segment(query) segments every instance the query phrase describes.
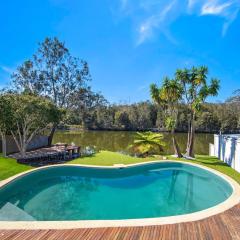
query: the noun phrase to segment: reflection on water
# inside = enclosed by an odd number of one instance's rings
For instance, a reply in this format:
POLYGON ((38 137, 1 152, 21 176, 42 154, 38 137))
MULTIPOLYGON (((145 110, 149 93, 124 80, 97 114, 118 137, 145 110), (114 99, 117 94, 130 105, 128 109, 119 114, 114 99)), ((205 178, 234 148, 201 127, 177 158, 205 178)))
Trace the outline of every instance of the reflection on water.
POLYGON ((175 186, 179 172, 180 171, 174 170, 172 171, 171 182, 170 189, 168 198, 168 202, 170 203, 175 200, 175 193, 174 195, 175 186))
POLYGON ((189 211, 189 210, 194 208, 193 199, 193 174, 188 174, 187 177, 187 181, 186 186, 187 186, 186 190, 186 194, 184 204, 185 209, 188 211, 189 211))
POLYGON ((103 169, 68 166, 55 167, 47 169, 43 169, 24 176, 10 183, 0 190, 0 220, 20 220, 24 221, 35 220, 48 221, 71 220, 101 220, 128 219, 170 216, 191 213, 212 207, 225 200, 232 194, 232 188, 225 180, 212 173, 196 167, 179 163, 157 163, 122 169, 103 169))
MULTIPOLYGON (((73 142, 78 145, 83 146, 96 146, 98 150, 121 151, 127 151, 128 146, 133 143, 135 132, 117 131, 71 131, 60 131, 55 134, 54 142, 64 142, 69 143, 73 142)), ((209 154, 209 143, 213 142, 213 134, 196 134, 195 150, 197 154, 209 154)), ((173 154, 172 146, 171 137, 168 133, 164 133, 166 145, 164 149, 164 153, 169 154, 173 154)), ((179 143, 180 149, 184 152, 186 147, 187 135, 186 133, 178 133, 177 138, 179 143)))
POLYGON ((8 200, 11 204, 15 205, 29 215, 38 220, 54 220, 57 215, 59 220, 67 220, 65 219, 77 220, 79 215, 84 216, 82 217, 87 218, 89 213, 88 212, 89 207, 88 205, 90 197, 88 196, 93 192, 98 191, 98 182, 91 178, 86 178, 75 176, 65 176, 61 177, 57 177, 45 180, 40 182, 28 191, 21 191, 23 192, 8 200), (61 214, 58 212, 61 211, 61 214))

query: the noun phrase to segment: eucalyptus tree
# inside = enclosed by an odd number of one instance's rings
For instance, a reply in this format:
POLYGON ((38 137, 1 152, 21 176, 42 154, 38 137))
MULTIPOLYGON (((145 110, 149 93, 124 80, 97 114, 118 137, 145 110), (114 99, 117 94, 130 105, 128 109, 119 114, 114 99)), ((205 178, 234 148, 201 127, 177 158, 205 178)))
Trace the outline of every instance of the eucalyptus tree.
MULTIPOLYGON (((25 61, 22 65, 17 68, 17 71, 12 74, 12 78, 15 88, 21 92, 25 92, 49 97, 57 106, 61 108, 63 107, 68 108, 73 94, 80 89, 86 88, 87 82, 91 79, 87 62, 72 56, 67 48, 66 48, 64 43, 59 41, 57 38, 47 38, 41 43, 40 43, 37 51, 30 60, 25 61)), ((53 126, 49 139, 49 144, 51 143, 56 126, 53 126)))
POLYGON ((95 120, 94 118, 96 114, 97 109, 99 108, 103 108, 109 105, 107 101, 102 94, 93 92, 89 87, 85 88, 81 88, 74 92, 69 99, 69 103, 67 121, 71 124, 81 124, 83 127, 88 126, 86 127, 91 126, 92 122, 96 121, 95 120))
POLYGON ((150 85, 151 96, 154 102, 161 106, 165 111, 166 118, 165 119, 165 125, 166 127, 171 133, 174 151, 174 153, 178 158, 182 157, 175 135, 175 130, 177 125, 179 104, 182 97, 183 90, 181 85, 174 79, 170 79, 166 77, 167 78, 164 78, 162 86, 158 88, 155 84, 150 85))
POLYGON ((194 67, 190 69, 178 69, 176 72, 175 77, 178 82, 183 88, 183 99, 185 103, 188 107, 190 114, 189 114, 188 137, 186 151, 186 157, 193 158, 195 157, 194 152, 195 130, 195 122, 197 114, 201 112, 201 108, 203 104, 209 96, 216 96, 220 87, 219 80, 215 78, 210 79, 210 84, 207 83, 208 68, 204 66, 194 67))

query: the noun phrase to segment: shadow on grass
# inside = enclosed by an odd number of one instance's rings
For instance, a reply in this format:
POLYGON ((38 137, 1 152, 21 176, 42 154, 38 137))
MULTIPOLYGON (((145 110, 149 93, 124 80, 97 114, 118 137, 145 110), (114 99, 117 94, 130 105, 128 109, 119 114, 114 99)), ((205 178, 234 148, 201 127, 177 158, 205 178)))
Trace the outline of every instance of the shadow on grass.
POLYGON ((41 160, 35 159, 37 160, 32 160, 20 163, 17 164, 19 164, 34 167, 40 167, 50 165, 55 165, 68 163, 75 160, 86 159, 92 159, 96 157, 96 155, 95 153, 91 155, 84 155, 82 156, 69 159, 59 159, 45 160, 41 160))
POLYGON ((196 158, 197 159, 191 159, 193 160, 183 158, 179 159, 180 158, 175 158, 168 156, 169 159, 172 159, 182 161, 194 163, 200 164, 208 166, 214 166, 218 167, 216 166, 225 167, 230 167, 229 165, 215 157, 205 156, 201 155, 197 155, 196 158))

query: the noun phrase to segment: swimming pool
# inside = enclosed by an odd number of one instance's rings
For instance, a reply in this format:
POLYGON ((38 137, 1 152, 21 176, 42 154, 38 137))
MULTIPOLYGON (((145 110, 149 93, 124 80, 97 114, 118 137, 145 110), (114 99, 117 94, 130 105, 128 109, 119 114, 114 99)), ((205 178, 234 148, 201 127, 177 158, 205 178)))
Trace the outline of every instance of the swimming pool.
POLYGON ((32 171, 15 179, 4 185, 0 189, 0 221, 50 221, 117 220, 148 219, 183 215, 193 213, 211 208, 226 201, 233 193, 233 186, 225 179, 213 172, 191 164, 169 161, 164 162, 143 164, 121 168, 88 167, 71 165, 55 166, 32 171))

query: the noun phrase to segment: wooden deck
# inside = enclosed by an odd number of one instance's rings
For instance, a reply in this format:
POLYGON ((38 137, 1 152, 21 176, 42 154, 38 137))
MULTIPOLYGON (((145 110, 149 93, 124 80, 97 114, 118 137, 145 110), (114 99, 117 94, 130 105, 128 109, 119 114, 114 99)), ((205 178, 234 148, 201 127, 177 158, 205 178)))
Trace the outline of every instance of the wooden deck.
POLYGON ((80 147, 78 146, 73 146, 63 143, 59 144, 57 144, 50 147, 45 147, 33 150, 26 152, 26 153, 25 157, 22 157, 20 153, 15 153, 8 156, 9 157, 17 159, 18 164, 19 163, 31 165, 36 167, 41 166, 53 164, 62 163, 80 156, 80 147))
POLYGON ((240 239, 240 204, 225 212, 206 219, 194 222, 184 223, 178 224, 157 226, 141 227, 104 228, 88 229, 58 230, 0 230, 0 240, 23 240, 27 239, 31 240, 36 239, 67 240, 65 239, 73 240, 77 239, 86 240, 103 240, 107 239, 114 240, 156 240, 160 239, 167 240, 169 239, 174 240, 199 240, 201 239, 208 240, 212 239, 217 240, 240 239))

